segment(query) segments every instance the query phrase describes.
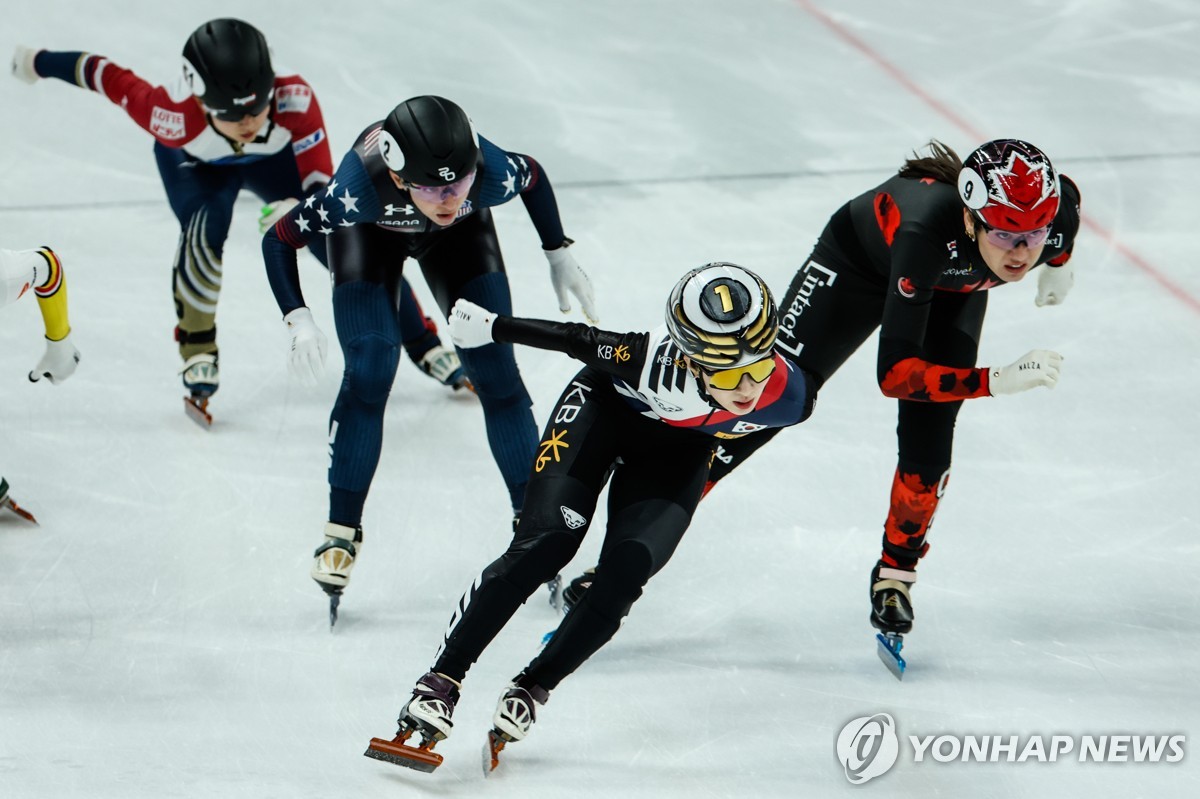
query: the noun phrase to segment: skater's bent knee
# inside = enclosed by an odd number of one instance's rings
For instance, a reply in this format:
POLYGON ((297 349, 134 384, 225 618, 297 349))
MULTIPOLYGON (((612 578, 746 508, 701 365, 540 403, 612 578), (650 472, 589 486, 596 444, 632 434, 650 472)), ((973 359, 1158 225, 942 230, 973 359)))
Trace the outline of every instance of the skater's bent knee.
POLYGON ((564 531, 549 531, 536 535, 527 535, 516 540, 501 559, 508 579, 515 584, 531 590, 555 577, 573 558, 579 546, 579 539, 564 531))
POLYGON ((351 391, 364 402, 373 403, 385 401, 393 383, 398 362, 399 349, 396 343, 381 335, 375 334, 365 334, 348 343, 345 349, 346 360, 345 377, 351 391))
POLYGON ((645 543, 635 540, 628 540, 618 543, 603 555, 598 570, 598 579, 602 575, 604 580, 628 591, 635 588, 640 595, 640 589, 645 585, 656 570, 653 556, 649 548, 645 543))

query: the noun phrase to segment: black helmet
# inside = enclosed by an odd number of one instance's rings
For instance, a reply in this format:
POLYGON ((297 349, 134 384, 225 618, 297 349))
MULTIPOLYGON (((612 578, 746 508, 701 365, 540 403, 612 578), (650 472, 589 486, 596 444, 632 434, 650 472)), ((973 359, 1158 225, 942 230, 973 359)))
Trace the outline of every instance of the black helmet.
POLYGON ((192 92, 217 118, 238 119, 245 115, 257 115, 268 107, 273 96, 274 74, 265 37, 257 28, 241 20, 222 17, 203 24, 188 38, 183 50, 183 72, 192 92))
POLYGON ((408 183, 423 186, 437 186, 448 185, 464 177, 476 166, 480 153, 477 135, 469 118, 457 104, 440 97, 427 95, 412 98, 396 106, 385 120, 379 138, 380 153, 387 167, 408 183))
POLYGON ((696 364, 711 370, 732 369, 762 360, 771 354, 778 330, 778 315, 770 290, 759 276, 747 269, 731 263, 715 262, 690 271, 673 288, 666 307, 666 321, 669 337, 696 364))

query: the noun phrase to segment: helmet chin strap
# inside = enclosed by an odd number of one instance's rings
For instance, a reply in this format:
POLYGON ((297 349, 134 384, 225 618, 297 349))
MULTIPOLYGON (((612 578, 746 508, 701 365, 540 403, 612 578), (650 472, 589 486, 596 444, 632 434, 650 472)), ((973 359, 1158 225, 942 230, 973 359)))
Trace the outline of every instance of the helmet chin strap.
POLYGON ((718 403, 711 393, 706 388, 699 367, 686 356, 682 356, 683 364, 695 379, 698 393, 706 402, 716 410, 727 411, 725 407, 718 403))
POLYGON ((265 125, 260 130, 253 143, 259 143, 266 142, 269 138, 275 127, 274 112, 273 111, 269 114, 265 125))

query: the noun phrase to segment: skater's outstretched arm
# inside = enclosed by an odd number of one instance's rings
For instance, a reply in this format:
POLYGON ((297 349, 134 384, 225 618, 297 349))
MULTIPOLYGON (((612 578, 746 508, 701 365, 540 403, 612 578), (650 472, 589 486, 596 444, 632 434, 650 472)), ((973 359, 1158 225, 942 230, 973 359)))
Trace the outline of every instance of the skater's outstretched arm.
POLYGON ((619 333, 600 329, 590 325, 498 315, 472 302, 460 298, 451 309, 448 325, 451 336, 457 346, 468 348, 477 347, 496 342, 518 344, 562 352, 581 362, 624 380, 636 381, 641 373, 649 347, 650 334, 646 332, 619 333))

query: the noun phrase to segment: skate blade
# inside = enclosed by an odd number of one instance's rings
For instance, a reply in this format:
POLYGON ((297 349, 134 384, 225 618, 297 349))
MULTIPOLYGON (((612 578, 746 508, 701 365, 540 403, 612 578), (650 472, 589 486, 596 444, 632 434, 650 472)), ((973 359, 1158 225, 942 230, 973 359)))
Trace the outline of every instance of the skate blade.
POLYGON ((314 582, 320 587, 328 597, 329 601, 329 614, 330 630, 332 633, 339 618, 338 613, 344 586, 333 585, 314 578, 314 582))
POLYGON ((404 743, 409 735, 402 735, 390 741, 378 738, 373 738, 364 754, 365 756, 395 765, 410 768, 426 773, 431 773, 443 763, 443 756, 432 751, 433 741, 426 742, 417 748, 404 743))
POLYGON ((17 505, 11 498, 6 498, 0 508, 7 508, 18 516, 36 525, 40 526, 35 517, 28 511, 17 505))
POLYGON ((906 662, 900 653, 903 646, 903 640, 901 634, 893 633, 883 634, 878 632, 876 635, 878 656, 885 666, 898 680, 902 680, 906 669, 906 662))
POLYGON ((207 412, 208 398, 204 397, 196 397, 184 396, 184 408, 189 417, 201 427, 208 430, 211 427, 213 420, 211 415, 207 412))
POLYGON ((485 778, 496 770, 500 763, 499 757, 499 753, 504 749, 507 742, 503 736, 494 729, 488 732, 487 739, 482 750, 483 758, 482 766, 485 778))

